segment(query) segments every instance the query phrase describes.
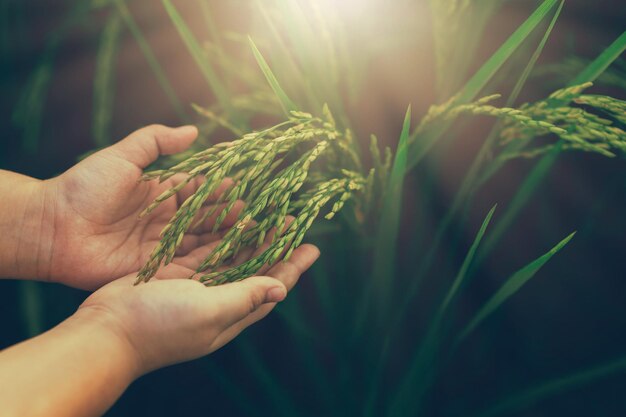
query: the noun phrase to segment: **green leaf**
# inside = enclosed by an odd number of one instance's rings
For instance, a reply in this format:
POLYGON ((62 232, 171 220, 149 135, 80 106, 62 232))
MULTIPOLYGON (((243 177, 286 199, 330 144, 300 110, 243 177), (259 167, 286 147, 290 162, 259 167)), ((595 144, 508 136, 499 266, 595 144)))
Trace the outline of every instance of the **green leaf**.
MULTIPOLYGON (((476 187, 476 177, 488 155, 492 152, 492 144, 497 137, 498 131, 498 123, 496 123, 479 151, 462 183, 460 188, 448 209, 444 217, 439 224, 435 236, 432 240, 429 248, 425 255, 422 259, 415 278, 407 289, 405 299, 411 300, 426 275, 432 266, 433 262, 445 235, 452 224, 454 217, 467 201, 470 197, 470 193, 476 187)), ((541 53, 560 14, 564 1, 562 0, 559 7, 555 13, 543 37, 518 80, 510 96, 508 97, 506 106, 510 107, 516 99, 518 94, 521 90, 541 53)), ((493 167, 496 162, 492 160, 488 168, 493 167)), ((399 314, 404 314, 404 310, 400 309, 399 314)), ((481 250, 481 254, 487 251, 481 250)))
POLYGON ((100 38, 100 42, 97 54, 94 81, 93 112, 92 134, 95 145, 99 147, 105 147, 111 143, 110 131, 115 95, 115 81, 117 57, 122 30, 122 20, 119 13, 114 13, 107 21, 100 38))
POLYGON ((258 64, 266 78, 269 84, 279 100, 281 106, 288 117, 291 116, 290 112, 298 110, 297 106, 294 103, 288 96, 280 85, 278 81, 264 58, 253 41, 251 37, 248 37, 249 43, 255 58, 258 64))
POLYGON ((534 12, 505 42, 489 59, 466 84, 461 93, 459 99, 460 103, 466 103, 474 99, 494 76, 497 72, 508 60, 512 55, 522 44, 553 8, 557 4, 558 0, 544 0, 542 3, 534 12))
POLYGON ((479 246, 496 209, 497 205, 494 205, 488 213, 481 226, 470 248, 458 273, 450 289, 440 307, 437 317, 442 318, 451 302, 457 294, 466 277, 468 271, 475 257, 476 252, 479 246))
POLYGON ((411 123, 411 106, 409 106, 406 113, 398 146, 384 195, 383 205, 380 217, 380 223, 377 235, 372 279, 376 286, 376 295, 382 311, 386 311, 385 307, 389 295, 389 291, 392 286, 391 281, 395 275, 395 266, 397 243, 400 226, 400 219, 402 204, 402 195, 407 159, 408 145, 411 123))
POLYGON ((537 164, 519 188, 502 216, 496 224, 493 231, 488 238, 479 253, 478 260, 478 264, 482 262, 497 244, 518 217, 523 208, 530 199, 533 193, 543 181, 558 157, 561 149, 561 144, 557 143, 537 164))
POLYGON ((545 398, 574 389, 593 382, 596 380, 610 376, 614 374, 626 372, 626 357, 621 358, 561 377, 546 381, 534 387, 529 388, 519 393, 506 397, 498 402, 494 405, 482 412, 475 414, 476 417, 495 417, 501 415, 509 415, 514 412, 520 411, 531 406, 545 398))
POLYGON ((389 409, 388 416, 418 415, 423 397, 430 385, 431 379, 435 374, 435 361, 441 346, 442 337, 444 333, 443 319, 452 301, 461 287, 477 250, 496 209, 494 205, 485 218, 470 248, 454 281, 429 326, 416 353, 412 357, 407 373, 396 390, 396 395, 389 409))
MULTIPOLYGON (((462 90, 456 102, 460 104, 469 102, 475 98, 513 54, 523 43, 556 4, 558 0, 544 0, 541 4, 534 12, 500 47, 466 84, 462 90)), ((411 144, 410 158, 406 169, 411 169, 415 167, 428 152, 440 137, 449 129, 453 121, 450 122, 444 123, 437 129, 430 131, 422 136, 419 141, 416 141, 417 137, 414 133, 409 140, 411 144)))
MULTIPOLYGON (((479 263, 483 260, 504 234, 511 226, 538 186, 543 183, 545 178, 550 171, 561 151, 561 146, 564 140, 560 140, 554 148, 540 159, 524 182, 518 190, 511 203, 498 223, 481 251, 479 255, 479 263)), ((567 85, 571 86, 593 81, 615 61, 626 49, 626 32, 624 32, 601 54, 591 63, 573 80, 567 85)), ((498 167, 489 169, 479 182, 482 183, 497 172, 498 167)))
POLYGON ((170 0, 161 0, 169 16, 201 72, 223 109, 230 111, 231 107, 230 97, 226 88, 218 77, 215 71, 209 62, 201 46, 180 14, 170 0))
POLYGON ((589 65, 575 78, 567 85, 571 86, 578 85, 588 82, 593 81, 603 73, 615 60, 619 58, 624 51, 626 51, 626 31, 625 31, 608 47, 589 65))
POLYGON ((485 304, 474 317, 460 334, 457 341, 463 340, 468 335, 487 317, 491 314, 519 290, 558 252, 573 238, 576 232, 574 232, 560 242, 548 252, 539 258, 530 263, 512 275, 504 284, 485 304))
POLYGON ((117 11, 121 16, 147 62, 149 67, 174 110, 178 116, 183 121, 188 121, 188 117, 174 89, 168 79, 153 51, 133 17, 124 0, 113 0, 117 11))

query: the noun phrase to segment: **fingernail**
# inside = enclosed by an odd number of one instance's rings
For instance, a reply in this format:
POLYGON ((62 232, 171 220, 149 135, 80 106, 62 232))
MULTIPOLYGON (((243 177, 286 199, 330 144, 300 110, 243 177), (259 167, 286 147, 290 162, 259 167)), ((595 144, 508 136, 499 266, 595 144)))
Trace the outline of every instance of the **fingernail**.
POLYGON ((284 287, 276 287, 269 289, 266 294, 265 301, 267 303, 276 303, 284 300, 286 296, 286 291, 284 287))

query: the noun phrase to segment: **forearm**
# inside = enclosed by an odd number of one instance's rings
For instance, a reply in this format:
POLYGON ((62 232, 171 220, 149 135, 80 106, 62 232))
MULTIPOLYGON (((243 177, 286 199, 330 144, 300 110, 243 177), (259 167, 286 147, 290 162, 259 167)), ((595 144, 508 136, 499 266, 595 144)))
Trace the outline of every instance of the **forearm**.
POLYGON ((3 197, 0 201, 0 278, 17 278, 46 279, 49 275, 49 260, 52 254, 52 240, 54 224, 47 220, 55 218, 52 212, 54 208, 46 201, 45 182, 39 180, 4 170, 0 170, 0 193, 3 197))
POLYGON ((55 328, 39 336, 0 352, 0 402, 3 416, 56 416, 60 417, 97 416, 102 415, 114 402, 139 373, 132 346, 119 335, 108 322, 106 313, 87 310, 79 312, 55 328))

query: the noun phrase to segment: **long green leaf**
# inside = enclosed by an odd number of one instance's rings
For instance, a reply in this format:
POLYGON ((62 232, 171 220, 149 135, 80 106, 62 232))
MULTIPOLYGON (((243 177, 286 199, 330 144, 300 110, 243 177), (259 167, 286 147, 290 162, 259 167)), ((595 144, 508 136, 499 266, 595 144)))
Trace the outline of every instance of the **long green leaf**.
POLYGON ((128 29, 131 33, 148 64, 157 81, 177 115, 182 121, 187 122, 189 119, 179 98, 164 72, 150 45, 145 38, 128 7, 125 0, 113 0, 115 6, 118 12, 124 21, 128 29))
POLYGON ((291 111, 296 111, 297 107, 294 103, 288 96, 280 85, 274 74, 259 50, 253 41, 251 37, 248 37, 249 43, 255 58, 257 62, 268 82, 278 99, 286 115, 289 116, 291 111))
MULTIPOLYGON (((407 161, 408 143, 411 121, 411 106, 409 105, 404 119, 403 126, 393 164, 390 171, 383 197, 383 205, 380 216, 380 222, 378 226, 375 243, 373 265, 370 280, 364 288, 361 294, 357 309, 358 313, 353 328, 352 336, 359 337, 372 306, 372 298, 375 298, 375 304, 377 308, 377 313, 388 312, 385 306, 389 298, 389 293, 392 287, 391 281, 394 277, 397 242, 399 232, 402 203, 402 194, 407 161)), ((379 313, 377 325, 382 323, 383 316, 379 313)))
MULTIPOLYGON (((550 171, 561 151, 562 140, 560 140, 554 148, 540 159, 522 185, 518 190, 511 203, 498 223, 495 227, 493 232, 484 246, 479 255, 479 262, 483 260, 516 219, 524 206, 526 205, 533 193, 544 180, 550 171)), ((592 82, 622 54, 626 49, 626 31, 621 36, 616 39, 610 46, 582 71, 579 75, 569 82, 568 86, 578 85, 587 82, 592 82)), ((478 183, 482 183, 498 170, 494 168, 489 170, 487 176, 483 176, 478 183)))
POLYGON ((626 51, 626 31, 625 31, 607 48, 589 65, 576 77, 569 83, 569 86, 577 85, 592 81, 599 77, 606 69, 626 51))
MULTIPOLYGON (((476 178, 487 157, 491 152, 492 144, 497 137, 499 123, 496 123, 479 151, 453 200, 444 217, 439 224, 434 238, 431 242, 425 255, 421 260, 415 279, 411 283, 406 292, 404 304, 408 304, 415 294, 424 278, 432 266, 444 237, 453 223, 453 219, 470 197, 470 192, 476 187, 476 178)), ((507 107, 512 106, 534 67, 555 25, 565 1, 561 0, 559 7, 555 13, 545 33, 516 83, 510 95, 507 99, 507 107)), ((403 316, 404 310, 400 309, 398 314, 403 316)), ((487 252, 481 249, 481 253, 487 252)))
POLYGON ((494 229, 479 252, 478 263, 482 263, 487 256, 497 244, 517 218, 525 205, 529 200, 532 194, 543 181, 549 171, 560 154, 561 144, 557 144, 554 148, 549 151, 538 163, 518 189, 515 195, 499 220, 494 227, 494 229))
MULTIPOLYGON (((459 270, 454 281, 430 324, 422 341, 409 366, 406 374, 396 390, 396 395, 391 404, 388 414, 390 416, 417 415, 419 411, 425 394, 431 383, 431 379, 435 374, 435 359, 440 349, 442 337, 444 333, 443 319, 452 301, 456 296, 464 281, 469 268, 473 261, 477 250, 496 209, 495 205, 488 213, 475 237, 459 270)), ((388 351, 382 356, 381 365, 388 360, 388 351)), ((369 394, 376 395, 376 391, 369 394)))
POLYGON ((497 205, 494 205, 488 213, 481 226, 465 258, 461 268, 458 273, 440 307, 437 317, 443 317, 451 302, 457 294, 466 277, 468 271, 473 261, 479 246, 496 209, 497 205))
POLYGON ((117 57, 122 30, 122 20, 119 13, 114 13, 108 20, 101 35, 96 61, 96 67, 94 79, 93 113, 92 132, 94 142, 96 146, 101 147, 108 146, 111 142, 110 131, 115 95, 115 80, 117 57))
POLYGON ((228 111, 232 110, 231 105, 230 96, 226 88, 209 62, 201 46, 180 14, 170 0, 162 0, 165 9, 201 72, 223 109, 228 111))
POLYGON ((512 275, 504 284, 485 304, 478 312, 460 334, 457 341, 463 340, 468 335, 487 317, 491 314, 522 287, 558 252, 574 237, 575 231, 560 242, 548 252, 512 275))
POLYGON ((406 169, 408 146, 408 139, 410 134, 411 120, 411 106, 409 106, 405 115, 403 126, 395 156, 384 195, 383 207, 381 212, 379 228, 377 234, 372 280, 376 289, 376 296, 382 311, 386 311, 385 307, 392 283, 388 281, 395 277, 395 265, 398 235, 399 235, 403 185, 406 169))
MULTIPOLYGON (((540 5, 533 13, 500 47, 466 84, 457 99, 457 103, 466 103, 474 99, 521 45, 548 14, 557 3, 558 0, 544 0, 540 5)), ((413 134, 410 139, 411 147, 407 169, 411 169, 415 167, 428 152, 440 137, 447 131, 452 124, 452 121, 440 125, 442 126, 425 134, 417 140, 417 135, 413 134)))
POLYGON ((476 417, 494 417, 502 415, 508 415, 513 412, 519 411, 533 405, 545 398, 577 388, 581 386, 589 384, 599 379, 607 377, 614 374, 626 372, 626 356, 613 361, 544 382, 535 387, 529 388, 519 393, 507 397, 497 402, 496 404, 482 412, 475 414, 476 417))

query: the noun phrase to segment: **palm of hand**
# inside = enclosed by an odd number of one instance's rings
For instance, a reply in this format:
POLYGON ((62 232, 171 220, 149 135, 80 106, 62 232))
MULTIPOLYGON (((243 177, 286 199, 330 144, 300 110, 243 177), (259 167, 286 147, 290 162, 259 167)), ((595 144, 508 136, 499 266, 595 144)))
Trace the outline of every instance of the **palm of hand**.
POLYGON ((301 274, 309 268, 319 255, 318 249, 310 245, 303 245, 295 250, 289 260, 261 271, 268 276, 253 277, 243 281, 207 288, 195 280, 171 279, 191 273, 191 269, 175 264, 171 264, 159 271, 155 279, 147 285, 131 286, 135 276, 128 276, 110 283, 94 293, 80 307, 105 313, 110 319, 112 330, 124 340, 128 341, 137 354, 141 373, 166 365, 203 356, 218 349, 233 339, 244 329, 267 315, 278 301, 282 300, 297 282, 301 274))
MULTIPOLYGON (((198 131, 182 131, 154 125, 136 132, 118 144, 92 155, 51 182, 49 189, 55 206, 54 224, 55 236, 50 269, 50 275, 53 280, 81 288, 96 288, 117 277, 123 276, 139 269, 158 242, 160 233, 182 203, 199 186, 199 181, 191 183, 172 198, 164 202, 148 216, 140 220, 138 215, 159 195, 185 178, 174 177, 163 183, 139 181, 143 169, 161 153, 171 153, 183 150, 194 140, 198 131)), ((208 225, 197 230, 197 234, 186 236, 181 245, 180 255, 184 256, 206 243, 216 240, 218 236, 208 232, 208 225)))

